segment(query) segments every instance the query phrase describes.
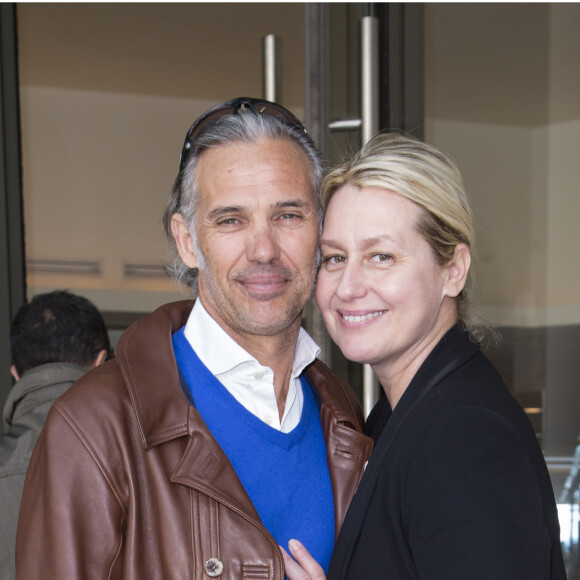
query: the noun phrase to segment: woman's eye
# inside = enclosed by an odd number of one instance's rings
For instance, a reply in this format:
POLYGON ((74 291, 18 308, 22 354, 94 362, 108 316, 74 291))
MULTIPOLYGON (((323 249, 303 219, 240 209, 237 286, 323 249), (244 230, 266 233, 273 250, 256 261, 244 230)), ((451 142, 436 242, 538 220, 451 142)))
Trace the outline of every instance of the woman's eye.
POLYGON ((391 254, 383 253, 377 253, 372 256, 372 259, 379 262, 385 262, 389 261, 393 259, 393 257, 391 254))
POLYGON ((330 255, 328 256, 324 256, 322 259, 323 262, 329 264, 336 264, 343 263, 345 260, 344 256, 336 255, 330 255))

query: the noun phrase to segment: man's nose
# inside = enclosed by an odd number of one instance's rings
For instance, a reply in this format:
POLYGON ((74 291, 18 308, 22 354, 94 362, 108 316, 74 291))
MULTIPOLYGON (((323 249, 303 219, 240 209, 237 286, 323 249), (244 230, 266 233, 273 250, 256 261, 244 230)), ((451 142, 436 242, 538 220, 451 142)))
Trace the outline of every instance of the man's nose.
POLYGON ((258 225, 248 230, 248 236, 246 253, 248 261, 262 263, 269 263, 279 258, 281 253, 279 244, 278 233, 270 224, 266 224, 258 225))

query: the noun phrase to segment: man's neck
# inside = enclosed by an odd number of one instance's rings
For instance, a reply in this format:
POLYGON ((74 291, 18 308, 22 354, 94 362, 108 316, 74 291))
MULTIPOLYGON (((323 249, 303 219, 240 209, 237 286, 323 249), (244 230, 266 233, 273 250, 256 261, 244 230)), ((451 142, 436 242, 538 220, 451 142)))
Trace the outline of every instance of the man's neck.
MULTIPOLYGON (((216 327, 248 355, 257 360, 261 366, 270 368, 274 375, 274 392, 281 417, 288 392, 300 330, 301 319, 297 318, 288 326, 282 330, 271 335, 254 332, 244 332, 224 323, 224 321, 211 315, 199 299, 187 324, 189 325, 192 317, 199 318, 199 324, 191 325, 189 339, 194 348, 200 348, 200 359, 205 363, 204 354, 215 362, 215 344, 213 349, 207 350, 207 334, 203 333, 204 324, 211 320, 211 324, 207 329, 211 337, 219 342, 219 337, 211 328, 216 327)), ((225 369, 236 360, 227 362, 219 368, 225 369)), ((212 372, 216 371, 213 365, 209 365, 212 372)))
POLYGON ((279 412, 282 417, 292 371, 294 355, 300 327, 299 323, 274 336, 248 335, 238 336, 229 335, 262 365, 271 369, 274 374, 274 388, 279 412))

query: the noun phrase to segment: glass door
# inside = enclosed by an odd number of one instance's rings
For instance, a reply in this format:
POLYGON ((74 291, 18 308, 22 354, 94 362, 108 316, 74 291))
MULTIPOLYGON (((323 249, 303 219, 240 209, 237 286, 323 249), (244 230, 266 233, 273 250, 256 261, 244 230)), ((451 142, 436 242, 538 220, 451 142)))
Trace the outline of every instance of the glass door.
POLYGON ((580 210, 580 40, 577 33, 580 22, 579 4, 436 4, 425 4, 425 139, 447 152, 461 167, 476 218, 478 249, 475 271, 481 294, 481 312, 502 331, 503 341, 499 348, 489 354, 532 421, 546 457, 559 505, 563 544, 571 580, 580 578, 579 544, 580 388, 580 271, 577 258, 580 246, 576 223, 580 210))
POLYGON ((110 328, 120 330, 130 322, 162 304, 188 296, 169 281, 164 268, 170 259, 160 220, 175 176, 185 132, 196 117, 209 107, 236 96, 263 96, 263 37, 274 34, 280 43, 279 76, 279 101, 302 118, 304 111, 304 4, 257 3, 63 3, 22 3, 17 6, 20 82, 25 235, 28 296, 62 287, 90 298, 105 314, 110 328))

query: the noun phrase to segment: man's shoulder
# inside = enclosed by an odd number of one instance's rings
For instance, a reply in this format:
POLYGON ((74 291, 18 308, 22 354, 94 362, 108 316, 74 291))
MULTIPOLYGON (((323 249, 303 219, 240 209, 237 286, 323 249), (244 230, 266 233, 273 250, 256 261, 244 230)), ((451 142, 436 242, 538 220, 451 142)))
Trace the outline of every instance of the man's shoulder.
POLYGON ((76 430, 103 439, 106 433, 130 432, 144 438, 147 446, 187 432, 189 404, 182 390, 171 338, 172 334, 183 326, 191 309, 192 301, 183 301, 163 306, 150 315, 135 322, 123 333, 116 346, 114 359, 90 371, 60 398, 52 409, 76 430))
POLYGON ((98 459, 98 463, 106 464, 109 472, 114 471, 114 466, 121 467, 123 463, 123 455, 128 453, 127 449, 141 448, 140 428, 132 399, 117 361, 113 359, 88 372, 51 406, 43 432, 45 448, 53 450, 58 448, 75 453, 81 448, 89 451, 90 455, 98 459))
POLYGON ((101 410, 110 414, 115 413, 118 409, 126 406, 129 402, 129 396, 123 376, 117 361, 113 359, 91 370, 83 376, 55 402, 53 406, 63 412, 76 414, 81 413, 94 414, 101 410))
MULTIPOLYGON (((166 372, 169 367, 174 367, 172 354, 171 337, 172 332, 181 327, 193 304, 191 300, 165 304, 152 313, 137 320, 126 329, 117 343, 115 358, 89 371, 68 390, 58 401, 58 408, 62 409, 82 411, 101 408, 113 413, 131 404, 132 393, 149 387, 156 370, 161 369, 166 372)), ((158 381, 153 388, 158 391, 158 381)), ((166 381, 170 378, 164 373, 166 381)))
POLYGON ((168 330, 172 333, 181 328, 185 325, 190 314, 194 304, 194 300, 182 300, 162 305, 149 314, 138 319, 129 326, 122 334, 119 340, 118 346, 141 337, 144 335, 149 336, 165 336, 168 330))

